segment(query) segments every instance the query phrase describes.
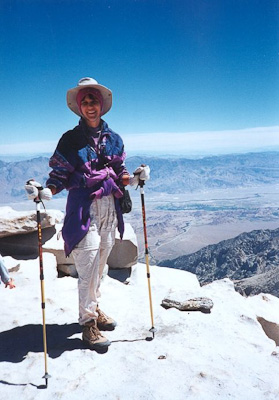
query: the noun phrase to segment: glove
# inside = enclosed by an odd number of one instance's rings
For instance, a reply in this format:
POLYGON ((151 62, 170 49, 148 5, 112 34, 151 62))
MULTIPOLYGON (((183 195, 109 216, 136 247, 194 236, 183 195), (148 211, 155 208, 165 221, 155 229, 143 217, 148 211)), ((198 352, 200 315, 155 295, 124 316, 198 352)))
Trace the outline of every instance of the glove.
POLYGON ((27 193, 28 199, 33 200, 37 198, 39 198, 41 200, 50 200, 52 197, 52 193, 50 189, 48 188, 43 188, 41 184, 37 182, 32 179, 31 179, 26 182, 25 189, 27 193))
POLYGON ((134 176, 131 176, 129 182, 129 183, 131 186, 138 185, 140 180, 144 180, 142 181, 149 180, 150 178, 150 167, 146 165, 147 166, 141 166, 136 169, 133 173, 134 176))
POLYGON ((28 198, 29 200, 33 200, 37 198, 38 198, 39 194, 39 187, 42 191, 43 188, 40 183, 37 182, 32 179, 31 179, 27 181, 25 185, 25 189, 27 193, 28 198))
POLYGON ((52 193, 50 189, 48 188, 44 188, 44 189, 39 191, 39 198, 42 200, 46 200, 48 201, 52 199, 52 193))

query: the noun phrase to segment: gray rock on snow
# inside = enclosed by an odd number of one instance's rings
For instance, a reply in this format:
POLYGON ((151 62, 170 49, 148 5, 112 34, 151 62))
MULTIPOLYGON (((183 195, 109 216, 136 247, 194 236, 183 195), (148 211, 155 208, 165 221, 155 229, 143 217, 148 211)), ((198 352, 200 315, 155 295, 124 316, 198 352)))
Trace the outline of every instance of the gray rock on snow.
POLYGON ((211 309, 213 306, 213 302, 211 299, 204 297, 197 297, 195 298, 191 298, 184 301, 179 301, 174 299, 168 298, 163 299, 161 305, 165 308, 176 308, 181 311, 199 311, 207 313, 209 313, 211 309))

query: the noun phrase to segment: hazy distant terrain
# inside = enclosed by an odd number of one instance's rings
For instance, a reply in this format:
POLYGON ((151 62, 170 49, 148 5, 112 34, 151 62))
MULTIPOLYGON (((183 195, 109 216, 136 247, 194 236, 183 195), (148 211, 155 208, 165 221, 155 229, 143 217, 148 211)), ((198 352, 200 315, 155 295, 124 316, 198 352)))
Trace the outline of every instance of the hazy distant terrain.
MULTIPOLYGON (((253 186, 279 183, 279 152, 265 152, 261 153, 252 153, 237 155, 229 155, 208 157, 197 159, 175 158, 141 157, 131 157, 127 159, 126 164, 131 173, 138 165, 144 163, 150 166, 152 179, 148 185, 148 190, 153 193, 167 193, 170 195, 168 200, 175 203, 173 197, 174 194, 189 193, 200 191, 210 191, 214 189, 224 189, 249 187, 253 186)), ((16 162, 8 162, 0 161, 0 182, 2 191, 0 202, 3 203, 11 200, 15 202, 25 198, 24 183, 28 179, 33 178, 44 184, 49 174, 48 157, 39 157, 29 160, 24 160, 16 162)))
MULTIPOLYGON (((192 253, 210 244, 216 244, 222 240, 232 238, 243 232, 247 232, 257 229, 274 229, 279 227, 279 152, 265 152, 236 155, 216 156, 197 159, 169 158, 131 157, 127 159, 126 164, 131 173, 141 162, 150 165, 151 171, 151 179, 146 183, 145 192, 148 241, 152 263, 157 263, 161 261, 192 253)), ((32 178, 44 183, 49 175, 48 157, 39 157, 34 159, 15 162, 6 162, 0 161, 0 180, 1 186, 0 205, 10 205, 16 209, 34 209, 34 204, 27 200, 23 185, 27 179, 32 178)), ((143 260, 143 238, 140 193, 133 188, 129 188, 133 201, 133 209, 132 213, 125 215, 125 220, 131 223, 137 234, 140 250, 140 259, 143 260)), ((67 192, 65 191, 50 202, 45 204, 47 208, 57 208, 64 211, 67 192)))
MULTIPOLYGON (((146 189, 147 207, 147 216, 148 238, 151 259, 154 264, 166 259, 171 259, 181 255, 190 254, 210 244, 216 244, 222 240, 232 238, 243 232, 247 232, 257 229, 275 229, 279 227, 279 207, 278 202, 279 184, 233 190, 217 190, 189 195, 182 195, 178 196, 177 204, 183 204, 180 209, 172 210, 172 204, 160 196, 154 196, 146 189)), ((143 234, 139 198, 139 193, 133 193, 136 197, 134 204, 134 212, 125 217, 132 225, 138 234, 138 241, 142 241, 143 234)), ((139 247, 143 249, 143 244, 139 247)))
POLYGON ((212 156, 198 159, 174 158, 148 158, 132 157, 127 160, 127 165, 132 172, 135 167, 143 162, 151 166, 152 174, 152 183, 150 186, 150 191, 158 193, 163 192, 171 194, 218 189, 233 188, 279 183, 279 152, 264 152, 262 153, 252 153, 237 155, 212 156))

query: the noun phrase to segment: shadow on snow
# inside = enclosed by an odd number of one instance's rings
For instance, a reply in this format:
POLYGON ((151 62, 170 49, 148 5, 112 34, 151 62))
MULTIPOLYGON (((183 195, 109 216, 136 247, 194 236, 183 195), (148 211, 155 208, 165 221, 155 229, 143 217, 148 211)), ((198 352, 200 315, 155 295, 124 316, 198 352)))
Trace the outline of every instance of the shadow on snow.
MULTIPOLYGON (((43 352, 43 330, 42 325, 34 325, 30 324, 21 327, 17 327, 7 331, 0 332, 0 362, 21 362, 29 352, 43 352)), ((47 347, 48 356, 52 358, 58 358, 63 352, 86 348, 81 339, 77 338, 70 339, 71 336, 81 332, 81 327, 77 322, 69 325, 68 324, 60 325, 56 324, 50 325, 46 325, 47 347)))

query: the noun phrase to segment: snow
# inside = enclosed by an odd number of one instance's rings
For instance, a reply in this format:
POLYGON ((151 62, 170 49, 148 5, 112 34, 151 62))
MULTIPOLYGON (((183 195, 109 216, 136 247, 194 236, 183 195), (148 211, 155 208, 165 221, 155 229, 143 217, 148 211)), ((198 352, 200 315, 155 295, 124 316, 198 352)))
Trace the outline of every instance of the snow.
MULTIPOLYGON (((260 316, 275 323, 279 323, 279 299, 268 294, 245 298, 235 291, 232 282, 226 279, 201 287, 193 274, 183 271, 151 266, 152 301, 156 331, 153 341, 147 341, 145 337, 153 337, 149 331, 151 324, 146 269, 145 264, 137 264, 127 286, 107 276, 103 281, 101 309, 118 321, 116 330, 104 333, 113 342, 105 354, 99 354, 84 347, 81 341, 81 332, 77 322, 78 313, 77 280, 71 277, 57 278, 56 260, 53 254, 43 253, 48 353, 48 372, 51 376, 46 389, 43 377, 45 371, 43 346, 41 300, 38 259, 30 260, 14 260, 15 265, 20 263, 19 271, 11 272, 17 286, 14 290, 4 289, 4 285, 0 285, 0 301, 2 305, 0 317, 0 399, 52 399, 73 400, 87 398, 114 400, 214 400, 218 399, 251 400, 274 400, 279 398, 278 370, 279 366, 279 350, 274 341, 267 337, 257 319, 260 316), (214 305, 210 314, 198 312, 182 312, 173 308, 166 310, 161 305, 162 298, 171 295, 181 297, 184 291, 185 299, 202 296, 212 299, 214 305)), ((10 258, 5 258, 10 267, 12 263, 10 258)))

